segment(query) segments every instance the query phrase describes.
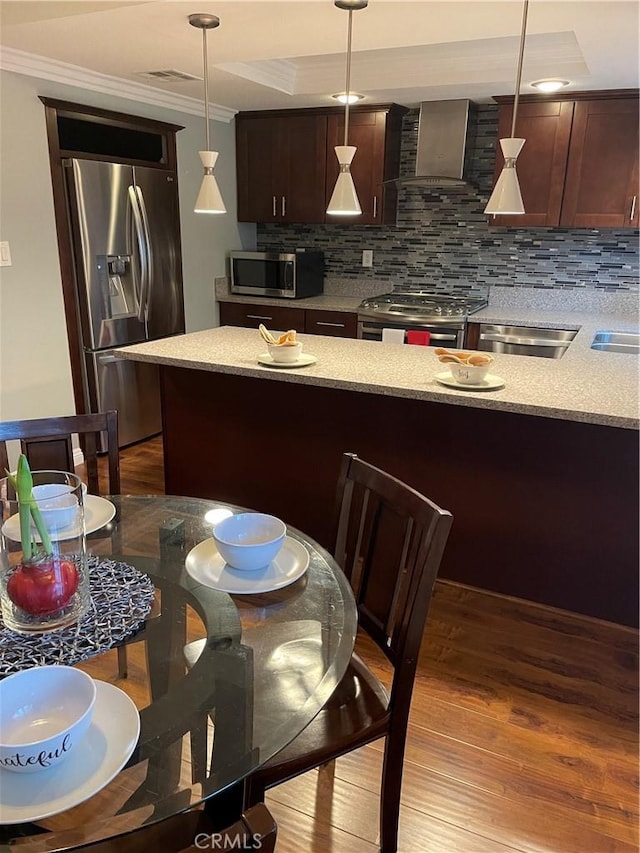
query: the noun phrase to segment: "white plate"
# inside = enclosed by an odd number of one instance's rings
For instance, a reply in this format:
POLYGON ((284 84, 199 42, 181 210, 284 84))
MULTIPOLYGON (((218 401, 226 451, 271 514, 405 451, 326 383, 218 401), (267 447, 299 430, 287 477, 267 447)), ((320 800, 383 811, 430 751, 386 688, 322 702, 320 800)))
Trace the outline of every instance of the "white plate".
POLYGON ((257 359, 260 364, 271 367, 282 368, 293 368, 307 366, 316 363, 317 359, 315 356, 308 354, 301 355, 296 361, 290 362, 275 362, 273 358, 267 353, 259 355, 257 359))
MULTIPOLYGON (((85 498, 84 506, 85 510, 85 533, 89 534, 98 530, 112 520, 116 512, 114 504, 104 498, 88 494, 85 498)), ((15 541, 20 541, 19 515, 16 514, 7 519, 2 528, 4 535, 15 541)), ((78 525, 74 524, 52 535, 52 539, 56 541, 63 541, 74 538, 79 534, 78 525)), ((36 540, 40 541, 37 535, 36 540)))
POLYGON ((213 538, 201 542, 188 553, 185 563, 187 572, 193 579, 206 586, 222 592, 237 594, 259 593, 277 590, 294 582, 306 572, 309 562, 309 553, 302 544, 287 535, 282 548, 276 557, 267 567, 253 571, 236 570, 229 566, 220 555, 213 538))
POLYGON ((462 383, 456 380, 450 372, 444 372, 436 375, 434 379, 443 384, 455 388, 461 388, 467 390, 472 390, 479 391, 496 389, 505 385, 504 380, 499 376, 488 373, 482 382, 474 384, 470 383, 462 383))
POLYGON ((91 724, 82 742, 78 744, 65 761, 55 767, 38 772, 21 774, 0 769, 0 824, 13 824, 43 819, 70 809, 88 799, 106 786, 119 772, 129 759, 137 744, 140 730, 139 714, 132 700, 120 689, 108 683, 96 681, 96 700, 91 724))

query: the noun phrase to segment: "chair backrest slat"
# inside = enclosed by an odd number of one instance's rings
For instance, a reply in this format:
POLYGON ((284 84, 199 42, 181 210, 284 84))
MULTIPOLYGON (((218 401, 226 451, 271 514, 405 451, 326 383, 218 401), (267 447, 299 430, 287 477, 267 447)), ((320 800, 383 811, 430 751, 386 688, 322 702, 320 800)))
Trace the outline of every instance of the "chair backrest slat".
POLYGON ((73 451, 71 434, 66 436, 25 438, 20 441, 21 451, 26 456, 32 469, 73 471, 73 451))
POLYGON ((27 457, 32 468, 74 471, 72 436, 78 433, 85 458, 89 491, 94 494, 107 493, 120 494, 120 476, 118 438, 118 418, 116 410, 99 413, 0 422, 0 468, 3 472, 8 466, 7 441, 20 440, 22 451, 27 457), (100 433, 107 436, 108 488, 101 491, 99 481, 98 454, 98 437, 100 433))
POLYGON ((407 656, 417 657, 432 592, 443 551, 452 521, 452 515, 401 481, 352 454, 345 454, 338 482, 338 493, 335 517, 335 556, 349 578, 358 607, 360 624, 395 666, 407 656))

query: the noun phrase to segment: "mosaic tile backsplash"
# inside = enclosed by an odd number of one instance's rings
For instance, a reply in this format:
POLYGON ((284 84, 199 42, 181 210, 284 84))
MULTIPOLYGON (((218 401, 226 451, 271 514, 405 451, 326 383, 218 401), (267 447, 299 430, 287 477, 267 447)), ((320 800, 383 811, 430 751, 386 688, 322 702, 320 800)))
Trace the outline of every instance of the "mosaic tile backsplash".
MULTIPOLYGON (((400 189, 396 226, 295 225, 261 224, 257 226, 257 250, 289 250, 301 247, 324 249, 328 279, 385 281, 390 289, 414 289, 427 288, 450 293, 457 291, 487 293, 489 287, 523 287, 620 292, 639 291, 639 230, 628 229, 619 231, 557 228, 521 229, 489 226, 483 211, 492 189, 498 112, 497 105, 477 106, 477 133, 469 170, 470 185, 462 187, 414 187, 400 189), (374 268, 361 267, 362 249, 373 249, 374 268)), ((401 176, 413 176, 417 144, 418 110, 412 110, 403 118, 401 176)))

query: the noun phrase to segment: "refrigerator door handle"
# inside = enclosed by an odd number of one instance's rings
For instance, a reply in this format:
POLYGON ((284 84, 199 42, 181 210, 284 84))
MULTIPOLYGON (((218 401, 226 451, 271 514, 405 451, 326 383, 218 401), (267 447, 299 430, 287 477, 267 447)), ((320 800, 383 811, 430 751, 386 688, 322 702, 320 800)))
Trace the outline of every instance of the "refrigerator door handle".
POLYGON ((145 322, 145 314, 148 268, 148 251, 143 230, 142 214, 139 205, 135 186, 128 186, 128 195, 132 211, 137 244, 140 258, 141 272, 140 290, 138 296, 138 306, 137 317, 140 322, 145 322))
POLYGON ((153 279, 153 254, 151 245, 150 232, 144 196, 140 187, 136 185, 135 190, 138 199, 140 212, 141 212, 143 232, 147 250, 146 259, 146 286, 143 292, 144 302, 144 316, 147 317, 150 298, 150 291, 153 279))
POLYGON ((98 360, 99 364, 103 365, 107 364, 111 364, 123 360, 115 356, 110 354, 108 355, 99 355, 98 360))

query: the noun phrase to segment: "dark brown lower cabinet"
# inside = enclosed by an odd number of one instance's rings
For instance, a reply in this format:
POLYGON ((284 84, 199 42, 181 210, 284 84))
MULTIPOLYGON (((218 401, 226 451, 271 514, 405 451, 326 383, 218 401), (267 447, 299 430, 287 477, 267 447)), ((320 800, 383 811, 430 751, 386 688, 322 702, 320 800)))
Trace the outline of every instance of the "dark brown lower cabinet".
POLYGON ((261 304, 231 303, 221 302, 219 308, 221 325, 237 326, 249 328, 256 328, 263 323, 267 328, 282 331, 294 328, 297 332, 329 336, 357 338, 357 317, 356 313, 297 308, 286 306, 261 304))
POLYGON ((338 311, 315 310, 309 309, 305 311, 305 333, 337 337, 353 338, 357 338, 357 315, 338 311))
POLYGON ((267 328, 282 331, 293 329, 297 331, 304 331, 304 311, 286 306, 274 306, 262 304, 248 305, 241 303, 220 303, 219 307, 220 313, 220 325, 236 326, 250 328, 256 328, 263 323, 267 328))
POLYGON ((264 379, 165 366, 161 369, 166 493, 206 497, 278 515, 325 546, 330 546, 335 484, 343 452, 352 451, 422 491, 454 515, 440 577, 628 625, 638 625, 638 432, 607 426, 303 384, 292 380, 264 379), (295 412, 295 418, 266 417, 256 429, 256 412, 295 412))

